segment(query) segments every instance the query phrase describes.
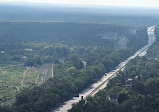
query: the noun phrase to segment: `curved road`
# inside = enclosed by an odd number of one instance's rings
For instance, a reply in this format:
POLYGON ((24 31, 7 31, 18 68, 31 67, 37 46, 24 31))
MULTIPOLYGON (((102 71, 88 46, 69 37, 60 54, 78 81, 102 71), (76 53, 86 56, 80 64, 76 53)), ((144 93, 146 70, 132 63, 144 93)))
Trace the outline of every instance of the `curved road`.
POLYGON ((65 102, 64 103, 63 105, 56 109, 51 111, 52 112, 68 112, 66 111, 72 108, 72 104, 79 102, 81 99, 81 97, 82 95, 85 100, 88 96, 93 96, 95 94, 100 90, 105 88, 109 80, 116 76, 116 73, 120 70, 124 70, 126 64, 132 59, 133 59, 138 56, 144 56, 146 53, 149 47, 154 43, 156 38, 155 39, 154 29, 155 31, 155 26, 150 26, 152 27, 148 27, 147 31, 148 35, 148 42, 145 46, 140 49, 133 55, 128 58, 117 66, 115 70, 113 70, 110 72, 105 76, 103 76, 100 80, 93 84, 87 89, 80 93, 79 92, 79 97, 74 97, 70 100, 65 102))

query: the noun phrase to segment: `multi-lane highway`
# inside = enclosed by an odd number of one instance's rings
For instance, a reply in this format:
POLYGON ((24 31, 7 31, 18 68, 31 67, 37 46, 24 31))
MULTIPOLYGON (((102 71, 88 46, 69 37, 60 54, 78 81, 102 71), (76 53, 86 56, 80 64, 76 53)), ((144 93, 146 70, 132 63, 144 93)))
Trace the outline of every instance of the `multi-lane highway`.
POLYGON ((80 101, 82 96, 83 96, 84 99, 91 95, 91 96, 95 94, 100 90, 105 88, 109 80, 116 76, 116 74, 119 70, 123 70, 124 69, 126 64, 132 59, 133 59, 138 56, 144 56, 146 54, 147 50, 155 41, 155 33, 154 35, 155 26, 150 26, 152 27, 148 27, 147 31, 148 35, 148 41, 146 45, 140 49, 133 55, 128 58, 117 66, 115 70, 113 70, 102 77, 100 80, 93 84, 87 89, 80 93, 79 92, 79 97, 74 97, 70 100, 65 102, 64 103, 63 105, 56 109, 52 110, 52 112, 67 112, 67 110, 71 109, 72 105, 72 104, 76 103, 80 101))

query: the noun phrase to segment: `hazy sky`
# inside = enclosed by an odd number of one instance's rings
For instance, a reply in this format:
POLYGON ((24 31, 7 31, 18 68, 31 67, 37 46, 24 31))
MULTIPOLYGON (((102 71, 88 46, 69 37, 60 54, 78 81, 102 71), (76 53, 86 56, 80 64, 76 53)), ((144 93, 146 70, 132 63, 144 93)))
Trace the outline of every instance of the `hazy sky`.
POLYGON ((159 0, 0 0, 0 2, 32 2, 47 3, 55 3, 70 4, 84 4, 88 5, 86 4, 101 5, 106 5, 121 6, 142 6, 155 7, 159 7, 159 0))

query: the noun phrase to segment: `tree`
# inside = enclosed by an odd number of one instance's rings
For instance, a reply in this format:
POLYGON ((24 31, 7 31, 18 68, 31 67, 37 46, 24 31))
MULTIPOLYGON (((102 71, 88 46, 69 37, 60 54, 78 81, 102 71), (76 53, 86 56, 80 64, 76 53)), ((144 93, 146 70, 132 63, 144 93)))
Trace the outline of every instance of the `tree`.
POLYGON ((117 99, 119 103, 120 104, 129 99, 128 92, 126 91, 121 91, 119 94, 117 99))
POLYGON ((80 69, 84 67, 84 65, 82 61, 80 59, 78 55, 71 55, 70 60, 72 62, 73 66, 77 68, 78 69, 80 69))
POLYGON ((68 68, 67 71, 68 73, 72 75, 76 72, 76 68, 72 66, 73 67, 68 68))

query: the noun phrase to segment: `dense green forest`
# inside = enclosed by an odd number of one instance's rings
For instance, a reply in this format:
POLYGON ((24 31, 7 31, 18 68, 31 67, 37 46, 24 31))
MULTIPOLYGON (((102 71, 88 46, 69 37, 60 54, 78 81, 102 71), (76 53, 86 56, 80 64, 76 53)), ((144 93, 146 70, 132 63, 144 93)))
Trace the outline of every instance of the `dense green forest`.
POLYGON ((82 55, 87 53, 92 52, 91 49, 96 48, 114 49, 118 47, 118 49, 123 49, 119 47, 117 46, 119 43, 124 37, 127 42, 125 46, 132 52, 138 49, 142 46, 147 42, 146 33, 146 27, 134 27, 119 25, 110 24, 106 24, 72 23, 48 23, 30 22, 32 23, 20 22, 5 22, 0 24, 0 45, 1 45, 0 49, 1 53, 0 54, 0 64, 2 65, 24 63, 24 56, 28 58, 28 59, 25 63, 28 66, 33 66, 40 65, 43 63, 57 63, 59 58, 65 58, 72 54, 77 54, 82 55))
POLYGON ((89 45, 90 46, 99 46, 114 47, 112 40, 103 37, 107 36, 120 37, 126 36, 130 36, 133 35, 129 33, 128 29, 131 29, 127 26, 107 24, 85 23, 62 22, 0 22, 0 40, 6 41, 10 40, 11 42, 16 41, 31 42, 40 42, 59 43, 63 43, 68 45, 81 46, 79 45, 85 46, 89 45))
POLYGON ((146 27, 133 27, 120 25, 106 24, 99 24, 65 23, 2 23, 5 27, 0 30, 1 47, 0 62, 1 66, 8 65, 20 65, 24 67, 34 67, 38 68, 46 64, 54 64, 54 77, 50 79, 40 86, 35 84, 33 84, 31 88, 21 90, 16 96, 15 103, 10 107, 0 107, 0 111, 5 112, 31 112, 29 111, 38 112, 42 112, 47 111, 77 94, 86 88, 96 80, 103 76, 105 72, 108 72, 116 67, 120 62, 124 60, 131 55, 137 50, 146 44, 147 40, 147 36, 146 27), (114 46, 121 40, 123 36, 127 41, 126 48, 122 49, 116 49, 114 46), (65 41, 66 37, 68 41, 65 41), (83 63, 86 62, 86 65, 83 63), (12 28, 12 30, 8 29, 12 28), (33 28, 32 30, 29 28, 33 28))
POLYGON ((93 97, 89 97, 85 100, 80 101, 79 103, 74 105, 70 112, 158 112, 159 110, 159 105, 158 101, 159 97, 159 87, 158 89, 159 81, 159 60, 158 62, 159 56, 159 51, 158 53, 159 45, 159 29, 157 28, 155 32, 156 36, 156 41, 154 45, 149 49, 147 55, 142 57, 137 57, 128 63, 124 71, 119 71, 117 77, 113 78, 115 79, 110 80, 106 88, 100 91, 93 97))

